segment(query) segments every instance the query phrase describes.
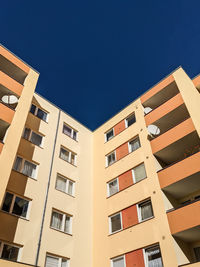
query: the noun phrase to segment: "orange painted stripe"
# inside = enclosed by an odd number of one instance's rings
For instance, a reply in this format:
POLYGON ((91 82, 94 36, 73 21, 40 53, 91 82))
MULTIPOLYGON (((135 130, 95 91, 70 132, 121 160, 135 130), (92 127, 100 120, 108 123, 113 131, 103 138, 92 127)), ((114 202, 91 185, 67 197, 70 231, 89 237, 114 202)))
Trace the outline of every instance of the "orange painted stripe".
POLYGON ((0 103, 0 119, 10 124, 12 121, 14 114, 14 110, 11 109, 4 105, 5 104, 0 103))
POLYGON ((120 146, 116 149, 116 156, 117 160, 119 160, 125 156, 128 155, 129 151, 128 150, 128 143, 129 142, 125 143, 120 146))
POLYGON ((119 191, 120 191, 128 187, 133 184, 132 170, 130 170, 124 173, 119 176, 118 175, 119 185, 119 191))
POLYGON ((160 91, 174 81, 174 79, 173 75, 171 75, 169 76, 163 80, 151 89, 145 93, 145 94, 140 97, 142 105, 146 100, 147 100, 160 91))
POLYGON ((120 121, 118 124, 117 123, 114 127, 114 129, 115 137, 117 135, 124 130, 125 130, 125 120, 120 121))
POLYGON ((191 118, 190 118, 186 120, 173 128, 164 133, 151 141, 151 145, 153 154, 163 149, 173 143, 177 141, 187 135, 195 131, 195 128, 191 118))
POLYGON ((171 232, 173 234, 192 228, 196 226, 199 226, 200 222, 200 201, 193 203, 184 207, 178 209, 168 213, 167 215, 171 232))
POLYGON ((123 229, 125 229, 131 226, 138 224, 138 220, 137 209, 136 205, 134 205, 130 207, 123 210, 122 211, 122 215, 123 229))
POLYGON ((158 171, 158 176, 161 188, 163 188, 169 185, 177 182, 198 172, 200 172, 200 152, 197 153, 171 166, 159 172, 158 171))
POLYGON ((145 265, 143 251, 142 249, 139 249, 128 253, 125 255, 126 263, 126 267, 145 267, 145 265))
POLYGON ((184 102, 180 93, 178 94, 166 102, 162 105, 157 108, 145 116, 145 121, 147 126, 151 124, 164 116, 184 103, 184 102))
POLYGON ((3 148, 3 143, 0 142, 0 154, 3 148))
POLYGON ((27 65, 18 58, 11 53, 6 49, 4 47, 0 46, 0 54, 6 58, 21 69, 25 72, 28 73, 30 69, 27 65))
POLYGON ((22 85, 1 71, 0 72, 0 84, 2 84, 2 85, 18 95, 19 97, 21 94, 23 89, 23 85, 22 85))

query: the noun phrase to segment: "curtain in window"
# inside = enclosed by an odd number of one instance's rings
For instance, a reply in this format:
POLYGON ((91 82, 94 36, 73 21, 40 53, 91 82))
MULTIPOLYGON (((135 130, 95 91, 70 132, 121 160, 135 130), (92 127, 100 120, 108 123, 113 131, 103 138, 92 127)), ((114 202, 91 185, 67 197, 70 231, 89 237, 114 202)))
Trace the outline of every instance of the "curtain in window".
POLYGON ((120 214, 118 214, 112 217, 111 218, 111 227, 112 229, 111 228, 112 232, 113 232, 117 231, 121 229, 121 218, 120 214))
POLYGON ((151 202, 147 202, 143 204, 142 203, 140 207, 141 209, 141 214, 142 220, 144 220, 153 216, 153 214, 151 202))
POLYGON ((118 258, 120 259, 113 260, 113 267, 124 267, 124 258, 118 258))
POLYGON ((139 138, 135 139, 134 140, 130 142, 131 149, 131 153, 132 152, 136 150, 140 147, 140 143, 139 138))
POLYGON ((68 161, 69 161, 69 152, 62 148, 61 148, 60 152, 60 156, 63 160, 68 161))
POLYGON ((63 127, 63 133, 71 137, 71 135, 72 129, 65 125, 63 127))
POLYGON ((57 176, 56 185, 56 189, 60 190, 61 191, 66 192, 66 179, 59 176, 57 176))
POLYGON ((30 135, 30 129, 26 128, 25 129, 23 135, 24 138, 28 140, 30 135))
POLYGON ((154 248, 150 249, 146 251, 147 255, 148 263, 148 267, 163 267, 161 255, 160 250, 159 248, 154 248))
POLYGON ((42 142, 42 136, 39 135, 33 132, 32 131, 31 140, 30 141, 34 144, 40 146, 41 146, 42 142))
POLYGON ((13 170, 20 171, 21 170, 22 160, 22 158, 18 157, 17 157, 13 168, 15 169, 13 170))
POLYGON ((26 161, 24 163, 24 167, 22 171, 22 173, 30 177, 34 178, 36 174, 36 165, 30 162, 26 161))
POLYGON ((118 192, 118 185, 117 180, 113 180, 115 181, 109 183, 109 191, 110 195, 112 195, 117 192, 118 192))
POLYGON ((67 267, 67 260, 66 259, 62 259, 61 267, 67 267))
POLYGON ((146 173, 144 164, 140 164, 140 165, 134 168, 135 181, 137 182, 145 178, 146 178, 146 173))
POLYGON ((111 153, 113 154, 108 155, 108 165, 113 164, 111 163, 115 162, 115 153, 111 153))
POLYGON ((70 219, 72 219, 68 216, 66 216, 65 222, 65 226, 64 230, 66 233, 70 233, 70 219))
POLYGON ((58 267, 59 265, 59 259, 54 257, 48 256, 47 255, 46 260, 45 267, 58 267))
POLYGON ((60 231, 62 227, 62 223, 63 215, 62 214, 55 212, 53 212, 52 215, 51 226, 57 229, 60 229, 60 231))
POLYGON ((72 195, 73 193, 73 182, 71 181, 69 181, 68 186, 68 194, 72 195))

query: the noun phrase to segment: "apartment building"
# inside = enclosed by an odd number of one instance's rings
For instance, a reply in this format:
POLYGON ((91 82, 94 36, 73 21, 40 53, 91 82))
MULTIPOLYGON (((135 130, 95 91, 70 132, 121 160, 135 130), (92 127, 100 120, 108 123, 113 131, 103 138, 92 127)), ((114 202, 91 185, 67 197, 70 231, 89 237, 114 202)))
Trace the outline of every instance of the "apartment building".
POLYGON ((200 107, 200 75, 191 80, 180 67, 93 132, 44 98, 34 92, 40 74, 4 47, 0 45, 0 141, 0 176, 1 180, 0 195, 0 266, 5 267, 35 266, 54 267, 175 267, 182 266, 195 267, 200 266, 200 122, 199 116, 200 107))

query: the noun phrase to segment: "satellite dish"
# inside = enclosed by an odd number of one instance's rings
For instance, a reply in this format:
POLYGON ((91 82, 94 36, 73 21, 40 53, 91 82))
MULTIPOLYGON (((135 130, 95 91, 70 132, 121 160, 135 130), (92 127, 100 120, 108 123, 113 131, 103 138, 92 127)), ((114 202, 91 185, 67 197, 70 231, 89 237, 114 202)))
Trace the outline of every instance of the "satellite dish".
POLYGON ((5 95, 2 97, 2 101, 7 104, 14 104, 18 102, 18 98, 14 95, 5 95))
POLYGON ((152 111, 152 108, 148 107, 145 107, 144 109, 144 113, 147 114, 152 111))
POLYGON ((160 129, 155 125, 149 125, 147 128, 150 135, 159 135, 160 133, 160 129))

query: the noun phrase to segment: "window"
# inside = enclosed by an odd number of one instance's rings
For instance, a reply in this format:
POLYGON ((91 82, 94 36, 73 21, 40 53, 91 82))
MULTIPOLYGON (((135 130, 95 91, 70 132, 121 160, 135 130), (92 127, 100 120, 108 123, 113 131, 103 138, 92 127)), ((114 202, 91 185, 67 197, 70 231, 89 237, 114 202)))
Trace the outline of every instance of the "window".
POLYGON ((163 267, 161 254, 159 246, 155 246, 157 247, 153 247, 145 249, 145 262, 146 262, 145 266, 150 267, 163 267))
POLYGON ((143 202, 138 204, 138 212, 139 222, 141 222, 153 217, 153 212, 152 205, 150 200, 143 202))
POLYGON ((7 244, 1 241, 0 242, 0 258, 6 259, 8 260, 17 261, 18 259, 20 247, 14 246, 16 245, 7 244))
POLYGON ((127 128, 132 125, 132 124, 136 122, 135 114, 130 115, 127 119, 126 117, 125 123, 126 127, 127 128))
POLYGON ((28 213, 29 201, 25 199, 15 195, 8 192, 6 192, 5 198, 3 203, 2 210, 24 218, 27 218, 28 213))
POLYGON ((112 259, 111 263, 111 267, 125 267, 125 257, 123 256, 119 256, 121 257, 118 257, 114 259, 112 259))
POLYGON ((63 133, 75 140, 77 140, 77 134, 78 132, 73 129, 72 128, 65 124, 63 124, 63 133))
POLYGON ((60 158, 72 164, 73 165, 77 164, 76 163, 76 154, 62 147, 61 146, 60 153, 60 158))
POLYGON ((32 178, 36 178, 37 170, 37 165, 22 158, 18 156, 17 157, 15 161, 13 169, 16 171, 23 173, 23 174, 32 178))
POLYGON ((24 138, 34 144, 38 146, 42 147, 43 138, 44 137, 34 132, 30 129, 29 128, 25 128, 24 130, 23 137, 24 138))
POLYGON ((146 178, 147 176, 146 177, 146 172, 144 163, 141 164, 136 167, 132 169, 134 170, 132 170, 134 183, 136 183, 146 178))
POLYGON ((136 150, 141 146, 140 143, 139 137, 138 137, 130 141, 129 142, 129 153, 130 153, 136 150))
POLYGON ((122 222, 121 213, 118 213, 114 215, 109 217, 110 223, 110 233, 112 233, 122 230, 122 222))
POLYGON ((59 212, 53 210, 52 214, 51 223, 51 227, 53 228, 69 234, 71 233, 71 222, 72 216, 59 212))
POLYGON ((118 178, 115 179, 111 181, 112 182, 107 183, 108 191, 108 196, 110 196, 118 192, 119 192, 118 178))
POLYGON ((106 166, 110 166, 112 164, 116 161, 116 155, 114 150, 113 152, 106 156, 106 166))
POLYGON ((114 136, 114 129, 113 129, 109 130, 109 131, 105 133, 105 140, 106 142, 113 138, 114 136))
POLYGON ((72 181, 58 174, 57 173, 56 184, 56 189, 60 191, 64 192, 72 196, 74 195, 74 189, 75 183, 72 181))
POLYGON ((33 103, 30 110, 31 113, 44 121, 47 122, 48 115, 47 112, 46 112, 38 107, 36 107, 33 103))
POLYGON ((46 258, 45 267, 68 267, 69 260, 65 258, 53 256, 51 255, 47 255, 46 258))
POLYGON ((195 257, 197 262, 200 262, 200 247, 195 247, 194 250, 195 257))

